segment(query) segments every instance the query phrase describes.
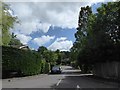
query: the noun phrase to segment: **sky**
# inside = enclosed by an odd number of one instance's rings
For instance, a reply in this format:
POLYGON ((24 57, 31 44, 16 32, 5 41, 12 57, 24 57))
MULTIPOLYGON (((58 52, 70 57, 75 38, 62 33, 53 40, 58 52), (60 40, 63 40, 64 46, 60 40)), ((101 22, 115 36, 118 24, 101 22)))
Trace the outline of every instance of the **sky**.
MULTIPOLYGON (((37 2, 32 1, 30 2, 7 2, 10 6, 12 10, 11 14, 14 16, 17 16, 20 22, 18 25, 18 23, 14 25, 14 28, 10 31, 13 32, 17 35, 17 37, 24 45, 28 45, 31 49, 36 50, 41 46, 45 46, 46 47, 50 50, 52 50, 54 51, 58 49, 61 51, 69 51, 75 41, 75 39, 74 34, 76 33, 76 29, 78 25, 78 19, 80 8, 88 5, 91 6, 94 13, 96 12, 96 8, 100 6, 101 3, 99 2, 107 2, 108 0, 88 0, 87 2, 37 2)), ((112 1, 113 0, 109 0, 110 1, 112 1)))

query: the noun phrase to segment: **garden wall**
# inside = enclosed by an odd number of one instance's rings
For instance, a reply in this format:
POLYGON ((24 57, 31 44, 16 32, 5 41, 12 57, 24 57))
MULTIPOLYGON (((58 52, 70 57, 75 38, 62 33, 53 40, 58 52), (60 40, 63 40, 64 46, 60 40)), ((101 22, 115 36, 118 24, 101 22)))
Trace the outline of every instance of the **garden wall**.
POLYGON ((105 78, 117 79, 120 80, 120 62, 116 61, 114 61, 110 62, 98 63, 96 63, 93 71, 94 75, 105 78))

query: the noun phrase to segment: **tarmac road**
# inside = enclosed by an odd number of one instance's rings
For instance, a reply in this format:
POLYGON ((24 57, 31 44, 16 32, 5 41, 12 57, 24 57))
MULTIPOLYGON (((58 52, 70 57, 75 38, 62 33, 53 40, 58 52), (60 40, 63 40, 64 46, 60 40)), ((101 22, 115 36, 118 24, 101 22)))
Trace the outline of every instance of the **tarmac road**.
POLYGON ((80 70, 73 69, 71 66, 62 66, 63 70, 62 74, 48 74, 50 75, 45 74, 32 76, 20 78, 3 79, 2 82, 2 86, 3 90, 13 90, 17 89, 26 90, 27 88, 32 89, 34 88, 34 90, 40 88, 38 89, 42 88, 40 89, 46 88, 50 88, 48 89, 52 88, 52 90, 59 89, 61 88, 67 90, 64 88, 75 89, 82 89, 82 90, 86 88, 86 89, 90 90, 93 89, 95 90, 95 88, 99 88, 99 89, 103 90, 103 88, 111 90, 120 90, 119 88, 120 84, 116 82, 107 82, 103 80, 95 79, 88 76, 93 75, 91 74, 80 74, 80 70))

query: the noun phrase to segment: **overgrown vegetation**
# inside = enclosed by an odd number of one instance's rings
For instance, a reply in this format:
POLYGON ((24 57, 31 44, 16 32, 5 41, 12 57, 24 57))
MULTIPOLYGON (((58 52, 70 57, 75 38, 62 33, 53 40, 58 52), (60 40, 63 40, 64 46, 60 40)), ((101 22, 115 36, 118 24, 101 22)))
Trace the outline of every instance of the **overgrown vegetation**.
POLYGON ((71 49, 71 61, 77 62, 76 63, 78 66, 79 64, 83 72, 85 72, 85 73, 89 71, 93 68, 94 63, 107 62, 115 61, 119 61, 120 59, 120 54, 119 56, 120 50, 120 15, 119 17, 120 9, 120 2, 110 2, 106 4, 102 4, 97 10, 97 13, 92 13, 91 7, 87 6, 88 7, 82 7, 79 16, 79 18, 77 31, 75 34, 76 41, 71 49))
POLYGON ((2 64, 3 78, 5 77, 9 77, 11 72, 18 72, 21 74, 19 75, 24 75, 24 76, 28 75, 32 75, 39 74, 42 72, 43 73, 48 73, 49 71, 48 65, 46 65, 46 61, 42 59, 41 58, 39 54, 34 51, 22 50, 15 48, 3 46, 2 49, 2 55, 3 61, 2 59, 2 64))
POLYGON ((55 65, 60 65, 61 63, 61 59, 63 59, 60 51, 56 50, 58 51, 51 51, 47 49, 48 48, 42 46, 40 47, 39 47, 38 51, 34 51, 33 49, 33 51, 29 49, 27 50, 15 48, 8 46, 2 46, 2 70, 3 74, 2 72, 3 78, 13 77, 11 76, 13 72, 16 72, 18 76, 26 76, 40 74, 44 74, 42 73, 46 74, 50 72, 51 68, 55 65))
POLYGON ((13 28, 15 22, 16 24, 18 21, 17 17, 11 15, 9 11, 10 9, 9 5, 6 4, 2 2, 0 2, 0 28, 2 29, 1 33, 2 31, 2 36, 0 34, 0 38, 1 36, 2 38, 2 41, 0 41, 0 45, 8 45, 10 43, 12 35, 11 37, 11 35, 9 30, 12 28, 13 28))

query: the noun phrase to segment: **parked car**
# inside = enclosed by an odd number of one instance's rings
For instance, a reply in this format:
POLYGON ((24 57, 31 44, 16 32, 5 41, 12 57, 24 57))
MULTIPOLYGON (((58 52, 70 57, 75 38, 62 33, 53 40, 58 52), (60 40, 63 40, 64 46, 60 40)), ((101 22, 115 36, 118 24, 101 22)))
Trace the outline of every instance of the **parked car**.
POLYGON ((52 73, 59 73, 59 75, 62 71, 62 70, 61 66, 53 66, 51 72, 52 73))

